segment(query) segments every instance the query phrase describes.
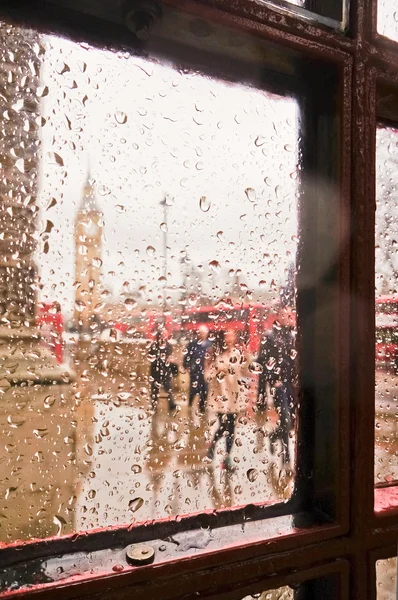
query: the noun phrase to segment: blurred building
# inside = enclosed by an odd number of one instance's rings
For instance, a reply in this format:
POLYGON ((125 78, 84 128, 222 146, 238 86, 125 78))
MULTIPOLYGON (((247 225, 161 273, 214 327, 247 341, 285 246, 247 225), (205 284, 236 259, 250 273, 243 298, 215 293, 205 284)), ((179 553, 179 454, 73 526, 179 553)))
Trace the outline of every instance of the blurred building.
POLYGON ((0 163, 1 167, 0 188, 0 378, 16 383, 27 381, 54 382, 72 378, 73 374, 58 366, 54 356, 40 342, 40 335, 36 326, 36 311, 37 267, 34 260, 34 255, 37 249, 37 218, 39 210, 36 202, 40 156, 40 99, 48 93, 48 89, 41 85, 40 74, 44 52, 37 33, 0 23, 0 163))
POLYGON ((101 257, 102 247, 102 222, 103 216, 96 202, 95 189, 89 175, 83 190, 82 201, 76 216, 75 227, 75 300, 74 321, 78 331, 89 332, 91 326, 100 320, 99 313, 101 309, 101 271, 102 261, 101 257))
POLYGON ((0 157, 1 167, 0 190, 0 303, 1 327, 17 326, 24 323, 33 323, 35 312, 35 297, 36 267, 33 260, 36 242, 34 237, 38 210, 35 202, 38 184, 39 118, 39 102, 40 68, 42 51, 38 36, 28 31, 22 36, 19 29, 6 27, 3 23, 0 28, 0 105, 1 109, 0 132, 0 157))

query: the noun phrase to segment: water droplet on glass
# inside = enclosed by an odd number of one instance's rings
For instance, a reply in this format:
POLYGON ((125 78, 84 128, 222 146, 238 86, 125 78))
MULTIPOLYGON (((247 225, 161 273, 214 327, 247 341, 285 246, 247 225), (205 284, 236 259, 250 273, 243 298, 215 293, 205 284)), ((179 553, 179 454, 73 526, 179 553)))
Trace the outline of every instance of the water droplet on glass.
POLYGON ((209 200, 208 200, 206 196, 202 196, 200 199, 199 206, 200 204, 200 208, 203 212, 207 212, 210 210, 211 204, 209 200))
POLYGON ((121 111, 116 111, 114 116, 117 123, 121 124, 125 124, 127 121, 127 116, 125 112, 121 111))
POLYGON ((256 480, 259 474, 257 470, 258 469, 252 468, 248 470, 246 475, 247 475, 248 480, 252 483, 256 480))
POLYGON ((64 526, 67 525, 67 521, 61 516, 59 515, 55 515, 53 518, 53 522, 58 528, 56 536, 60 536, 62 535, 64 526))
POLYGON ((128 311, 132 310, 137 306, 137 302, 134 298, 130 297, 129 297, 125 299, 124 304, 128 311))
POLYGON ((263 371, 263 366, 259 363, 255 362, 251 362, 248 368, 250 372, 257 374, 258 373, 262 373, 263 371))
POLYGON ((253 203, 256 201, 256 193, 254 189, 249 187, 245 189, 245 193, 249 201, 253 203))
POLYGON ((86 307, 86 306, 85 302, 78 300, 76 300, 75 303, 75 307, 78 312, 83 312, 86 307))
POLYGON ((210 267, 212 271, 216 272, 219 271, 220 267, 220 263, 216 260, 213 260, 209 262, 209 267, 210 267))
POLYGON ((39 86, 37 89, 37 96, 40 98, 47 96, 49 93, 49 89, 48 87, 44 85, 45 86, 39 86))
POLYGON ((144 501, 140 496, 129 501, 129 509, 131 512, 135 512, 139 510, 143 505, 144 501))
POLYGON ((102 259, 98 257, 94 257, 92 261, 94 267, 99 268, 101 267, 103 263, 102 259))

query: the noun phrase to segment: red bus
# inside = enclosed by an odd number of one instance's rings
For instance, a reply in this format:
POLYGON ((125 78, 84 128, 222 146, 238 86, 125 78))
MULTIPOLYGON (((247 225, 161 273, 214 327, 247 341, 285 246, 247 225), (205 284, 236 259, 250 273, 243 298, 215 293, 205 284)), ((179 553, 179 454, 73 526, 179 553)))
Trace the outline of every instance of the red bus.
POLYGON ((235 304, 227 302, 219 302, 214 305, 191 307, 184 311, 178 310, 169 311, 164 315, 160 312, 152 311, 142 315, 142 319, 145 324, 146 333, 145 337, 152 339, 157 329, 160 325, 164 326, 169 336, 177 339, 183 335, 189 334, 198 330, 201 325, 205 325, 211 333, 215 333, 228 330, 234 330, 238 335, 240 342, 246 345, 251 353, 256 353, 263 335, 266 331, 272 329, 273 324, 277 317, 277 309, 258 303, 235 304))
POLYGON ((197 330, 202 325, 206 325, 210 332, 217 332, 231 330, 236 332, 241 343, 245 344, 251 353, 257 353, 261 339, 264 333, 271 328, 277 317, 276 311, 272 307, 267 307, 260 303, 235 304, 220 302, 213 306, 206 306, 187 309, 181 318, 182 328, 185 332, 192 332, 197 330))
POLYGON ((40 331, 43 341, 53 353, 59 365, 63 362, 63 338, 62 338, 64 327, 63 317, 60 304, 56 302, 51 303, 38 303, 36 321, 40 331))
POLYGON ((376 299, 376 361, 388 364, 398 368, 398 295, 390 295, 388 296, 382 296, 376 299))
POLYGON ((178 339, 198 330, 201 325, 206 325, 210 332, 216 334, 221 331, 232 330, 236 332, 241 343, 246 345, 250 352, 254 353, 258 351, 261 339, 266 331, 272 329, 274 321, 278 319, 278 308, 258 303, 233 304, 232 302, 219 302, 214 305, 191 307, 184 310, 178 309, 170 309, 165 312, 151 310, 139 312, 126 318, 126 323, 117 323, 113 326, 128 336, 154 339, 158 327, 164 327, 170 338, 178 339))

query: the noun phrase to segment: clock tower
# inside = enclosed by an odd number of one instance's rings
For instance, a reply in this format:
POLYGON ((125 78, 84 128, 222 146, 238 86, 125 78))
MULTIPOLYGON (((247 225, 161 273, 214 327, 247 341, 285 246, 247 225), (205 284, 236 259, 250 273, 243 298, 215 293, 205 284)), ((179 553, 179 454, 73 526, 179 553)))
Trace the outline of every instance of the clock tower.
POLYGON ((100 301, 100 282, 101 270, 102 222, 103 216, 97 205, 94 186, 89 173, 84 187, 82 201, 76 216, 75 227, 75 299, 74 322, 80 332, 90 332, 90 325, 96 321, 96 308, 100 301))

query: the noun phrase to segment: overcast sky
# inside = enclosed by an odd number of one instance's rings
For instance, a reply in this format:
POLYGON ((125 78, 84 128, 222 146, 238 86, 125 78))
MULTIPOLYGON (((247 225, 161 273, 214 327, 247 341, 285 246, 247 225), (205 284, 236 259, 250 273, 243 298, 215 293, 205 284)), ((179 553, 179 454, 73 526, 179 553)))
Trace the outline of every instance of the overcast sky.
POLYGON ((145 284, 147 300, 154 300, 162 291, 163 249, 163 210, 159 202, 167 195, 168 201, 169 288, 182 285, 180 259, 184 250, 195 265, 203 265, 206 272, 210 262, 217 261, 221 267, 214 277, 225 277, 229 270, 241 269, 249 286, 256 288, 284 280, 284 271, 294 258, 296 243, 298 112, 295 100, 283 98, 243 86, 216 81, 200 75, 183 73, 166 66, 135 57, 101 51, 52 37, 46 39, 47 49, 42 69, 42 83, 49 88, 42 101, 42 114, 47 120, 42 129, 42 153, 39 201, 42 208, 42 229, 48 218, 53 224, 47 255, 39 248, 37 257, 43 288, 40 299, 59 300, 65 312, 72 310, 74 298, 74 222, 89 164, 95 183, 98 204, 104 215, 102 260, 104 285, 118 296, 128 281, 131 290, 145 284), (52 197, 57 203, 47 210, 52 197))

